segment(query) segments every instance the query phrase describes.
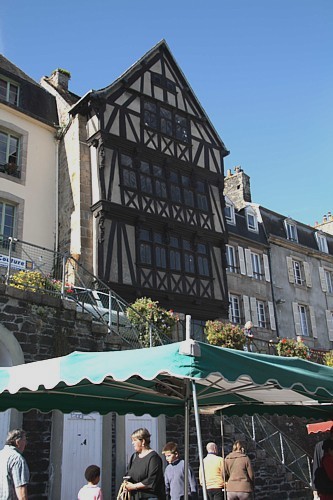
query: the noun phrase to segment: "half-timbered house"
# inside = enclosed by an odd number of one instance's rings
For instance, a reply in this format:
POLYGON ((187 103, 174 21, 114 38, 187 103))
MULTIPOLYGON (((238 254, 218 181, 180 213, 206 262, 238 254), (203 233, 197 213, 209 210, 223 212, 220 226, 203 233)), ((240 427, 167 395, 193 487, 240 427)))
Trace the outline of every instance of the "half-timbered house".
MULTIPOLYGON (((161 41, 110 86, 98 91, 90 91, 68 110, 73 119, 86 122, 86 141, 90 149, 90 171, 86 177, 91 183, 92 268, 94 273, 130 303, 140 296, 148 296, 181 313, 191 314, 194 319, 203 321, 209 318, 227 317, 228 303, 224 258, 226 237, 223 194, 224 173, 223 160, 228 152, 172 55, 165 41, 161 41)), ((82 264, 89 268, 91 264, 81 260, 82 264)), ((75 228, 67 232, 73 236, 75 228)))

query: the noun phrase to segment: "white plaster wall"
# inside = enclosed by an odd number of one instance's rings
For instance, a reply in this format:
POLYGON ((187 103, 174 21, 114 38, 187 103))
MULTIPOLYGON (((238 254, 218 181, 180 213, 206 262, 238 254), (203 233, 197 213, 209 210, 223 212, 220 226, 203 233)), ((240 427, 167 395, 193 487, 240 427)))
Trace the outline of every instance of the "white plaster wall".
POLYGON ((22 240, 51 249, 54 248, 56 225, 56 173, 57 169, 55 129, 42 123, 19 112, 0 105, 0 125, 10 130, 9 123, 25 132, 27 138, 26 161, 26 168, 25 175, 19 180, 3 174, 0 180, 2 193, 8 193, 24 200, 23 231, 22 240))

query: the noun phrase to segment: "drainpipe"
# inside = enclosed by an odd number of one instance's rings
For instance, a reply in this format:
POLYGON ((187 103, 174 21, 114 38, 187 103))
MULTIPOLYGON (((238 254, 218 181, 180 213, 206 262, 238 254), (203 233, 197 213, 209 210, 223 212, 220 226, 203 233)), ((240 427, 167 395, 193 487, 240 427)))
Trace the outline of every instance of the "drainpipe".
POLYGON ((58 233, 59 227, 59 216, 58 212, 59 206, 59 194, 58 190, 59 180, 59 142, 60 140, 56 137, 55 142, 56 140, 55 162, 56 173, 55 186, 55 213, 55 251, 58 252, 59 250, 58 246, 59 242, 59 237, 58 233))
POLYGON ((279 330, 277 316, 276 304, 275 299, 273 281, 272 269, 271 260, 271 249, 269 245, 268 250, 268 257, 269 269, 271 280, 271 289, 273 306, 275 318, 276 328, 276 334, 279 339, 279 330))

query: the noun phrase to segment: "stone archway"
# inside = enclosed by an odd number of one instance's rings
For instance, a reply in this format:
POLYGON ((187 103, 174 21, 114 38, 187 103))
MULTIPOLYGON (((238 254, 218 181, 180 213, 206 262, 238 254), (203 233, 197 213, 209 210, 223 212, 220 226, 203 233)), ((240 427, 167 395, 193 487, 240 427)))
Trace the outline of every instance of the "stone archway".
MULTIPOLYGON (((12 366, 24 363, 24 357, 22 349, 19 343, 10 331, 1 324, 0 325, 0 366, 12 366)), ((4 447, 3 446, 9 429, 20 427, 22 423, 22 415, 14 409, 12 410, 8 410, 4 412, 0 412, 0 448, 4 447)))

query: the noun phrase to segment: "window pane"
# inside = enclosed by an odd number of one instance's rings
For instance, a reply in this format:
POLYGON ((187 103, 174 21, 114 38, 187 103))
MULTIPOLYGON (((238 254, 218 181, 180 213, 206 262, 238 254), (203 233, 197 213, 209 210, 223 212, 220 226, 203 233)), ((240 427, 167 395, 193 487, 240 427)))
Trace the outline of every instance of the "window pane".
POLYGON ((184 257, 185 265, 185 272, 192 273, 194 273, 195 269, 194 262, 194 256, 191 254, 185 253, 184 257))
POLYGON ((124 185, 131 188, 136 189, 137 187, 136 176, 135 172, 124 169, 123 172, 123 177, 124 185))
POLYGON ((176 129, 176 138, 185 142, 189 142, 188 125, 186 118, 183 117, 177 114, 175 115, 176 129))
POLYGON ((120 159, 121 163, 122 166, 133 167, 132 160, 132 158, 126 155, 122 154, 120 159))
POLYGON ((179 248, 180 245, 179 240, 178 238, 171 236, 170 239, 170 246, 174 247, 179 248))
POLYGON ((8 135, 1 132, 0 133, 0 164, 3 165, 7 163, 7 141, 8 135))
POLYGON ((9 102, 12 104, 17 105, 18 103, 18 87, 12 84, 9 84, 9 102))
POLYGON ((171 185, 171 197, 172 201, 179 203, 181 203, 181 194, 179 186, 171 185))
POLYGON ((194 197, 193 192, 187 189, 184 189, 184 201, 187 206, 194 207, 194 197))
POLYGON ((170 268, 173 270, 181 271, 181 257, 180 252, 172 249, 171 251, 170 249, 170 268))
POLYGON ((164 175, 163 168, 159 166, 153 165, 153 175, 156 177, 164 177, 164 175))
POLYGON ((157 246, 155 250, 156 262, 156 266, 162 268, 166 268, 166 252, 165 248, 157 246))
POLYGON ((145 243, 140 243, 140 262, 144 264, 151 264, 151 246, 145 243))
POLYGON ((163 198, 167 198, 167 194, 166 183, 158 180, 156 181, 155 182, 155 192, 156 196, 163 198))
POLYGON ((197 196, 197 201, 198 207, 199 209, 207 212, 208 210, 208 203, 206 195, 198 193, 197 196))
POLYGON ((0 205, 0 234, 6 237, 13 236, 14 232, 15 209, 15 206, 5 203, 1 202, 0 205))
POLYGON ((142 173, 146 173, 149 174, 150 172, 150 168, 149 163, 142 161, 140 163, 140 170, 142 173))
POLYGON ((0 79, 0 98, 6 100, 7 98, 7 81, 0 79))
POLYGON ((149 241, 151 241, 150 231, 149 230, 145 230, 144 229, 140 230, 140 240, 149 241))
POLYGON ((17 138, 10 136, 9 149, 8 162, 17 164, 18 162, 18 150, 19 142, 17 138))
POLYGON ((154 242, 158 243, 162 243, 163 239, 162 234, 160 233, 154 233, 154 242))
POLYGON ((144 192, 148 193, 152 193, 152 183, 151 178, 143 175, 140 175, 140 180, 141 190, 144 192))
POLYGON ((208 261, 207 257, 199 256, 198 259, 198 270, 200 275, 209 276, 209 270, 208 261))

